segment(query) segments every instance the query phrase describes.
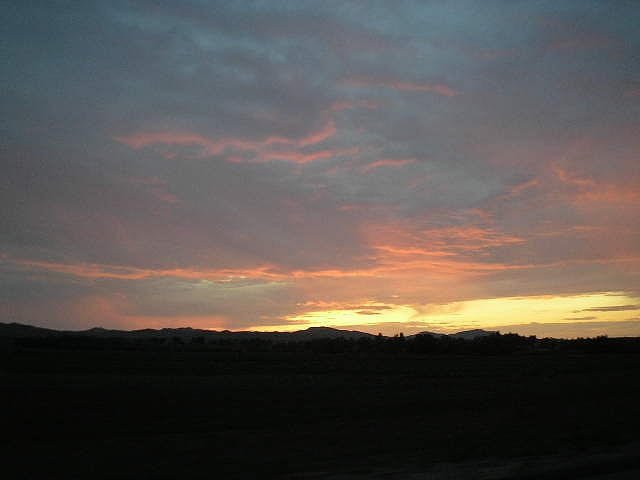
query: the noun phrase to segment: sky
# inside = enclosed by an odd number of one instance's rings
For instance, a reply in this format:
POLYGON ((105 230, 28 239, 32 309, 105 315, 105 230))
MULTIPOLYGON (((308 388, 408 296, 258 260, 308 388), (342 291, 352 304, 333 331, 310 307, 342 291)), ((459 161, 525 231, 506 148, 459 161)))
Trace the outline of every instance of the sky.
POLYGON ((0 179, 0 320, 60 329, 185 327, 238 330, 298 330, 321 325, 383 333, 450 332, 478 328, 542 336, 640 335, 640 29, 640 4, 635 1, 246 1, 88 1, 78 2, 3 1, 0 179))

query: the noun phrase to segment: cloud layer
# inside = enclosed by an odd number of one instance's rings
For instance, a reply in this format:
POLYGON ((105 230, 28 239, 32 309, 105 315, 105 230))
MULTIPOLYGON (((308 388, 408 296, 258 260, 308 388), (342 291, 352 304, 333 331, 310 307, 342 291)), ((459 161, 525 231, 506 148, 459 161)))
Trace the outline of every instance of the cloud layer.
MULTIPOLYGON (((640 168, 640 37, 634 22, 639 6, 621 1, 614 10, 604 2, 454 2, 428 3, 324 2, 315 4, 235 2, 214 6, 204 2, 162 3, 113 1, 68 6, 27 3, 8 6, 3 47, 7 66, 1 94, 4 114, 0 193, 0 302, 2 319, 64 328, 169 326, 182 325, 230 329, 298 323, 306 315, 337 311, 360 312, 353 321, 411 323, 410 313, 428 305, 451 305, 463 301, 549 295, 573 297, 601 292, 622 292, 619 304, 585 306, 575 315, 558 310, 556 320, 580 331, 580 316, 597 322, 613 311, 630 314, 640 302, 640 168)), ((510 325, 538 322, 535 312, 518 311, 510 325)), ((627 321, 610 331, 640 334, 636 322, 627 321)))

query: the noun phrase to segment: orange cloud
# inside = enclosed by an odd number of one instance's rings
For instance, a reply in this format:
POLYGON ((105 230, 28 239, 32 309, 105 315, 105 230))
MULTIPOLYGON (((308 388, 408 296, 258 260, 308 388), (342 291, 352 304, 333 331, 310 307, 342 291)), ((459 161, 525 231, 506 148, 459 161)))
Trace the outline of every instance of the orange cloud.
POLYGON ((553 165, 552 170, 558 179, 563 183, 581 186, 592 187, 596 185, 594 181, 590 179, 578 177, 575 173, 569 171, 557 165, 553 165))
POLYGON ((516 197, 520 195, 525 191, 535 187, 540 186, 540 181, 536 178, 530 180, 514 186, 510 188, 508 192, 502 196, 503 198, 516 197))
POLYGON ((61 263, 19 259, 15 260, 3 259, 22 267, 90 279, 142 280, 151 278, 168 277, 197 280, 207 280, 227 283, 235 278, 246 278, 285 281, 295 279, 344 278, 354 278, 381 277, 398 274, 405 275, 414 272, 428 272, 435 275, 459 275, 484 273, 500 270, 526 267, 519 266, 450 260, 430 259, 424 256, 441 257, 446 256, 446 252, 413 252, 406 250, 402 253, 391 247, 383 246, 377 249, 383 253, 376 256, 377 263, 370 267, 357 269, 349 269, 331 268, 287 270, 273 266, 263 266, 241 269, 196 269, 190 268, 150 269, 127 266, 116 266, 103 264, 81 263, 61 263), (407 254, 409 258, 398 258, 407 254))
POLYGON ((629 187, 610 184, 602 184, 592 190, 581 192, 572 196, 573 200, 578 203, 587 202, 625 203, 640 201, 640 187, 629 187))
POLYGON ((381 159, 368 164, 363 166, 361 170, 365 173, 377 168, 385 166, 398 167, 418 162, 413 158, 400 158, 398 159, 388 158, 386 159, 381 159))
POLYGON ((438 257, 455 255, 454 253, 440 250, 428 250, 420 248, 412 247, 398 247, 386 245, 376 245, 372 248, 393 254, 405 256, 408 255, 434 256, 438 257))
MULTIPOLYGON (((133 148, 138 149, 154 146, 162 145, 177 146, 197 146, 201 148, 203 152, 198 156, 215 155, 219 155, 229 148, 246 149, 251 149, 255 146, 253 143, 236 139, 223 139, 215 141, 191 132, 169 131, 157 131, 155 132, 138 132, 128 136, 122 136, 116 137, 116 140, 133 148)), ((175 156, 169 152, 164 155, 170 158, 175 156)))
POLYGON ((243 155, 232 155, 229 160, 237 162, 264 162, 275 159, 280 159, 300 163, 305 163, 322 158, 352 153, 354 149, 330 150, 322 150, 318 152, 302 153, 299 149, 317 144, 336 135, 337 129, 334 121, 330 119, 321 128, 299 139, 294 139, 276 136, 269 137, 261 141, 253 141, 235 138, 223 138, 214 140, 195 133, 182 131, 169 131, 139 132, 126 136, 118 136, 116 140, 127 145, 132 148, 139 149, 149 147, 156 147, 165 157, 170 158, 174 157, 175 153, 163 151, 158 147, 164 146, 174 147, 197 146, 201 151, 196 157, 225 154, 232 150, 243 152, 250 152, 251 156, 243 155))
POLYGON ((391 211, 396 210, 400 207, 394 205, 380 204, 368 203, 366 204, 347 204, 339 206, 337 210, 344 211, 379 211, 391 211))
POLYGON ((524 242, 524 239, 490 229, 469 226, 467 227, 455 227, 426 230, 425 235, 429 236, 434 244, 449 248, 460 250, 474 250, 495 247, 524 242))
POLYGON ((157 144, 186 145, 199 145, 205 148, 212 153, 219 153, 224 147, 221 145, 217 145, 209 140, 199 135, 187 132, 178 132, 165 131, 161 132, 141 132, 126 136, 116 137, 116 140, 129 146, 138 149, 157 144))
POLYGON ((137 280, 155 277, 171 277, 189 279, 207 279, 221 281, 228 281, 233 278, 266 278, 273 279, 284 278, 283 273, 276 273, 273 266, 263 266, 251 269, 192 269, 186 268, 164 269, 149 269, 127 266, 116 266, 103 264, 83 263, 70 264, 28 260, 13 260, 12 263, 25 267, 45 270, 51 272, 72 275, 78 277, 91 279, 106 278, 128 280, 137 280))
POLYGON ((273 160, 284 160, 298 164, 305 164, 316 160, 341 156, 349 156, 357 154, 359 151, 359 147, 351 147, 353 148, 335 149, 325 149, 309 153, 304 153, 297 151, 267 152, 261 154, 257 157, 249 160, 234 157, 232 161, 239 162, 245 162, 262 163, 273 160))
POLYGON ((405 277, 418 274, 423 274, 427 273, 432 276, 436 276, 460 278, 482 275, 501 271, 512 270, 518 270, 534 268, 539 268, 539 265, 524 264, 520 265, 514 264, 476 262, 453 258, 449 260, 443 259, 407 259, 399 260, 388 256, 379 260, 383 265, 377 269, 379 275, 388 275, 397 274, 405 277))
POLYGON ((318 143, 336 135, 337 132, 335 122, 331 119, 324 127, 317 131, 312 133, 301 139, 296 142, 298 145, 303 146, 312 145, 318 143))
POLYGON ((419 255, 432 255, 436 252, 441 252, 453 255, 459 255, 477 252, 488 248, 505 246, 525 242, 522 238, 490 228, 471 225, 423 229, 417 228, 409 223, 397 222, 393 224, 375 224, 364 226, 363 232, 369 243, 380 251, 389 253, 410 252, 419 255))
POLYGON ((589 178, 580 177, 573 173, 556 165, 551 168, 558 179, 563 183, 574 188, 571 192, 562 195, 567 196, 574 202, 579 204, 581 203, 597 202, 615 203, 636 202, 640 201, 640 186, 636 185, 618 185, 610 183, 598 182, 589 178))

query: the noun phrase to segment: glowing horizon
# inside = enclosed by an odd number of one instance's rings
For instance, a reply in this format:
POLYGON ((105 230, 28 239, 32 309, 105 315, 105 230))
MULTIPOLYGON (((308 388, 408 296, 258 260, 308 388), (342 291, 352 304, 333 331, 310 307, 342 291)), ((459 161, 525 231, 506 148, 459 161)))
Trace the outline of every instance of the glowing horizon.
MULTIPOLYGON (((325 326, 344 329, 354 329, 369 333, 382 333, 386 335, 420 333, 426 331, 434 333, 451 333, 473 329, 497 330, 507 333, 529 334, 533 331, 541 332, 542 336, 553 336, 560 326, 571 327, 580 324, 584 327, 595 327, 587 331, 606 331, 606 324, 624 322, 628 324, 613 336, 640 336, 640 297, 630 298, 619 292, 604 292, 596 294, 586 294, 571 296, 557 296, 547 295, 532 297, 518 297, 483 299, 455 302, 439 305, 424 305, 414 306, 373 303, 364 303, 356 308, 311 311, 288 319, 288 323, 277 325, 259 325, 247 329, 258 331, 293 331, 313 327, 325 326), (544 334, 546 324, 552 324, 548 335, 544 334), (376 321, 366 322, 367 316, 372 316, 376 321)), ((590 334, 596 336, 604 333, 590 334)))

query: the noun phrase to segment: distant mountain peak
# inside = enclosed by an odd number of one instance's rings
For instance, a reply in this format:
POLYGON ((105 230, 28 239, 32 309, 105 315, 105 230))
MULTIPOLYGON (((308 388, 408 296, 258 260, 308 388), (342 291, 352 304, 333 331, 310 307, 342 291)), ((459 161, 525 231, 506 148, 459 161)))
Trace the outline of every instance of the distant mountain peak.
POLYGON ((345 338, 349 338, 372 337, 372 334, 357 331, 337 329, 332 327, 320 326, 316 326, 301 330, 289 333, 293 338, 308 340, 308 339, 331 338, 337 338, 341 337, 345 338))
POLYGON ((488 331, 481 329, 470 329, 472 330, 467 330, 455 333, 450 335, 451 337, 456 338, 469 339, 473 339, 477 338, 497 334, 495 333, 499 333, 495 331, 488 331))

